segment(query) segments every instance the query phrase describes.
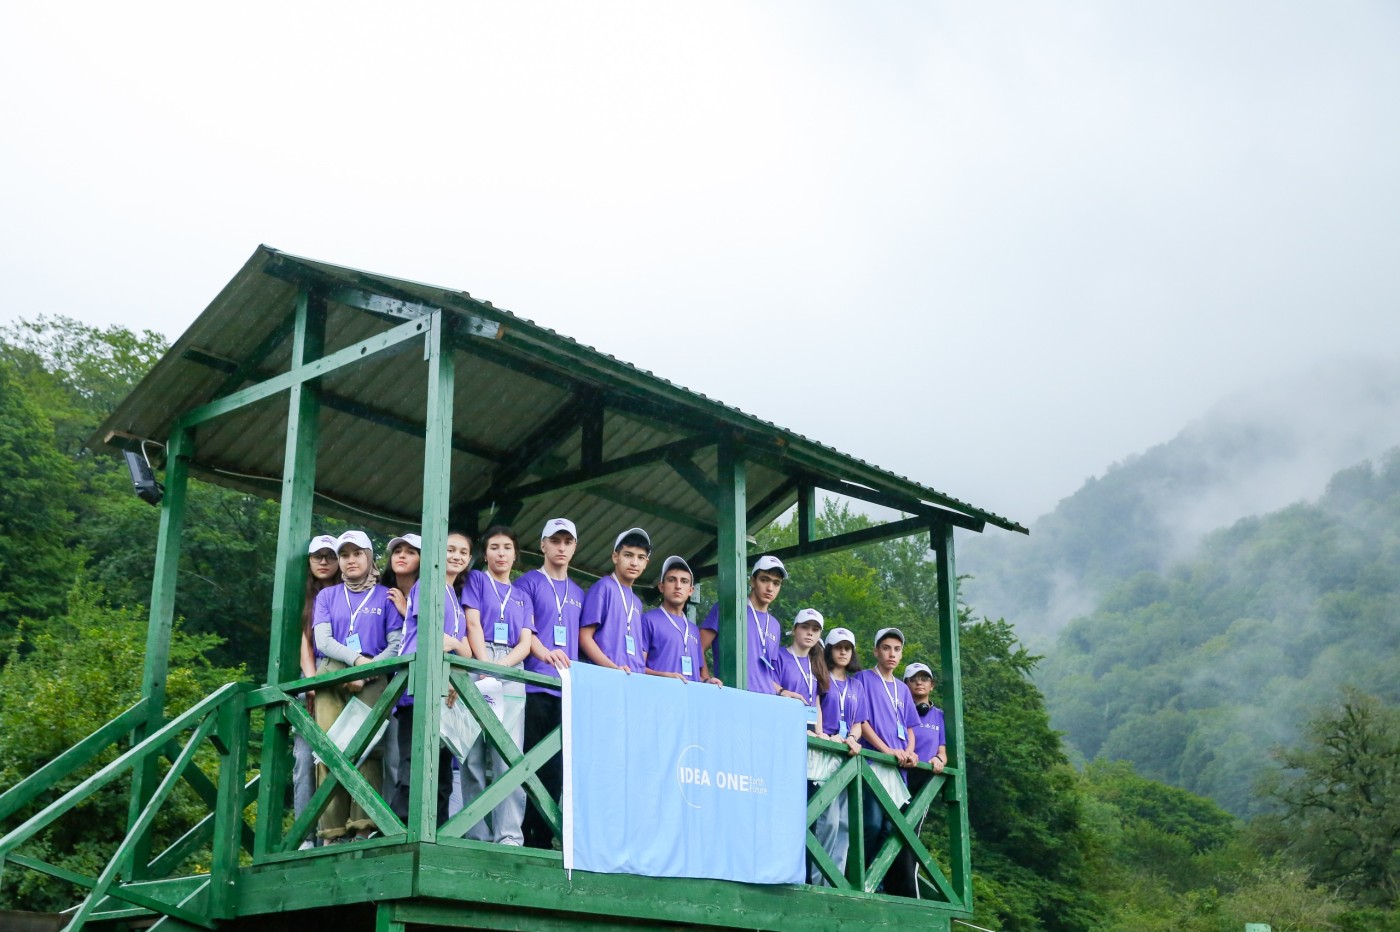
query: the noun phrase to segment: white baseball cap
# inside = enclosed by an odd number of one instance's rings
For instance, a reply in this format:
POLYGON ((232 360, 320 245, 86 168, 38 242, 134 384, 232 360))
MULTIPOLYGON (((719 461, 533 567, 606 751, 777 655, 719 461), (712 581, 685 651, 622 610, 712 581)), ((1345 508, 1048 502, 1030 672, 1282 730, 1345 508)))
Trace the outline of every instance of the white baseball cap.
POLYGON ((365 532, 358 530, 351 530, 343 533, 337 538, 336 545, 337 552, 347 544, 352 545, 357 548, 373 552, 371 541, 365 532))
POLYGON ((386 553, 392 554, 393 551, 399 543, 407 543, 414 548, 421 552, 422 548, 422 542, 420 534, 407 533, 401 536, 396 537, 390 540, 386 547, 386 553))
POLYGON ((789 576, 785 568, 784 564, 776 557, 769 555, 765 555, 758 558, 751 572, 751 576, 761 571, 769 571, 776 572, 785 579, 789 576))
POLYGON ((329 535, 319 535, 311 539, 308 550, 308 554, 313 554, 321 550, 328 549, 332 551, 336 551, 338 542, 336 537, 329 535))
POLYGON ((896 627, 887 627, 878 630, 874 639, 874 645, 878 647, 881 640, 890 635, 897 636, 901 643, 904 643, 906 639, 902 631, 896 627))
POLYGON ((824 618, 822 614, 814 608, 804 608, 798 612, 792 624, 793 629, 802 624, 811 622, 815 622, 820 629, 824 628, 824 618))
POLYGON ((541 532, 540 539, 545 540, 561 532, 567 533, 577 540, 578 536, 574 523, 566 518, 552 518, 546 522, 541 532))
POLYGON ((673 566, 679 566, 685 570, 691 576, 692 584, 694 581, 694 574, 687 562, 681 557, 677 555, 673 555, 667 557, 663 563, 660 574, 658 577, 658 586, 664 581, 667 573, 673 566))
POLYGON ((635 527, 627 530, 618 535, 615 541, 613 551, 616 552, 621 549, 624 539, 632 535, 640 536, 646 543, 646 549, 650 554, 651 546, 651 539, 645 530, 639 527, 635 527))
POLYGON ((854 648, 856 645, 856 639, 852 631, 843 627, 838 627, 830 632, 825 639, 825 646, 832 647, 841 643, 848 643, 854 648))
POLYGON ((903 680, 907 681, 920 674, 928 675, 931 678, 935 678, 933 673, 929 667, 925 664, 920 662, 916 662, 907 667, 903 676, 903 680))

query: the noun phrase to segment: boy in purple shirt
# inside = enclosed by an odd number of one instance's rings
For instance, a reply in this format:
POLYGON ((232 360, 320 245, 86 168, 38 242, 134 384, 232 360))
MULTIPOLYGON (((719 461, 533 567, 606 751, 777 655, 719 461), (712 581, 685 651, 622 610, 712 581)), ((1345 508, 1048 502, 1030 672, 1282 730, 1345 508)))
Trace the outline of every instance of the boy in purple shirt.
POLYGON ((642 616, 643 652, 647 674, 678 679, 684 682, 703 682, 722 686, 717 678, 706 676, 700 648, 700 634, 694 623, 685 615, 685 607, 694 591, 693 574, 685 560, 678 556, 671 556, 664 560, 659 587, 663 604, 642 616))
MULTIPOLYGON (((933 770, 913 769, 906 774, 910 795, 916 795, 932 779, 933 775, 942 772, 947 758, 943 711, 930 703, 934 680, 931 669, 924 663, 912 663, 905 670, 903 678, 914 700, 918 721, 914 728, 916 736, 916 750, 921 762, 929 763, 933 770)), ((916 889, 917 863, 909 849, 903 847, 897 856, 889 874, 901 876, 901 883, 911 889, 916 889)), ((921 832, 922 819, 917 830, 921 832)))
MULTIPOLYGON (((910 689, 892 673, 903 657, 904 635, 899 628, 880 628, 875 637, 876 669, 860 672, 857 677, 864 691, 866 719, 862 731, 862 743, 869 749, 894 756, 902 768, 917 765, 915 726, 919 723, 910 689)), ((881 845, 894 827, 873 793, 865 796, 865 846, 867 861, 873 861, 881 845)), ((886 893, 915 897, 917 892, 904 882, 905 878, 887 875, 884 887, 886 893)))
POLYGON ((631 528, 616 537, 612 559, 615 572, 593 584, 586 594, 580 619, 579 648, 585 660, 600 666, 632 672, 644 672, 646 668, 642 644, 642 604, 632 587, 648 565, 651 549, 650 537, 642 528, 631 528))
MULTIPOLYGON (((782 691, 776 676, 782 624, 768 609, 778 595, 787 572, 781 561, 774 556, 764 555, 757 560, 751 573, 751 589, 747 604, 745 625, 748 637, 747 678, 747 690, 769 695, 775 695, 782 691)), ((710 651, 717 642, 719 622, 719 605, 715 604, 701 625, 702 653, 710 651)))
MULTIPOLYGON (((548 520, 542 529, 540 545, 545 565, 516 579, 517 587, 533 605, 537 634, 525 663, 526 671, 557 678, 557 668, 565 668, 578 659, 579 622, 584 600, 583 589, 569 578, 568 570, 577 545, 577 532, 573 522, 562 517, 548 520)), ((561 697, 558 689, 528 684, 523 749, 528 751, 551 733, 561 722, 561 697)), ((523 828, 525 846, 547 850, 552 847, 553 833, 531 800, 525 814, 523 828)), ((562 754, 556 754, 537 770, 542 783, 556 800, 562 799, 562 754)))

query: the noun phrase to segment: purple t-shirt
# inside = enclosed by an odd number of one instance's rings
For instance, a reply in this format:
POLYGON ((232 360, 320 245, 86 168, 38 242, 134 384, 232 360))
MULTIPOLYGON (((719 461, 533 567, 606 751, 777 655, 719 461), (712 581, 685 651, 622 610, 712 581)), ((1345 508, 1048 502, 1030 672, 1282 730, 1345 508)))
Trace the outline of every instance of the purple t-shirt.
MULTIPOLYGON (((399 652, 401 656, 415 654, 417 645, 419 617, 419 584, 416 580, 407 595, 408 615, 404 620, 404 635, 399 652)), ((459 601, 459 594, 453 589, 447 586, 444 596, 444 632, 460 640, 466 636, 465 612, 459 601)))
POLYGON ((510 648, 519 644, 522 629, 534 631, 535 625, 532 606, 518 585, 497 582, 481 570, 472 570, 463 589, 461 600, 463 607, 479 611, 484 638, 488 645, 498 644, 510 648))
POLYGON ((641 648, 646 657, 645 667, 659 672, 678 673, 693 681, 700 681, 702 662, 698 627, 683 614, 679 616, 671 614, 662 606, 646 612, 642 617, 642 637, 641 648), (689 671, 683 658, 689 658, 689 671))
MULTIPOLYGON (((907 745, 907 738, 920 720, 911 694, 906 684, 897 678, 892 682, 884 681, 877 670, 866 670, 857 674, 856 678, 864 689, 864 696, 867 700, 864 722, 892 750, 903 750, 907 745), (899 736, 902 729, 904 736, 899 736)), ((862 744, 873 750, 873 746, 863 739, 862 744)))
POLYGON ((867 699, 863 687, 855 673, 843 681, 832 677, 829 690, 821 696, 821 701, 823 729, 827 735, 841 735, 840 725, 844 721, 847 733, 858 723, 865 720, 867 699))
MULTIPOLYGON (((317 594, 313 616, 313 625, 330 622, 332 639, 355 650, 354 639, 358 639, 358 652, 369 657, 375 657, 387 648, 387 632, 401 627, 404 621, 388 596, 387 587, 377 585, 366 591, 355 593, 349 592, 342 583, 323 589, 317 594)), ((315 655, 319 658, 326 656, 318 650, 315 655)))
MULTIPOLYGON (((777 665, 779 659, 782 624, 776 617, 767 612, 759 612, 746 600, 746 628, 748 635, 747 690, 764 694, 777 694, 777 665)), ((719 605, 715 604, 699 627, 717 632, 713 646, 714 656, 718 658, 719 630, 719 605)))
MULTIPOLYGON (((550 578, 541 570, 535 569, 516 579, 516 588, 526 595, 532 606, 537 634, 546 649, 563 649, 572 661, 578 660, 578 631, 584 596, 583 589, 571 580, 557 581, 550 578)), ((554 666, 538 659, 532 653, 523 661, 526 671, 557 678, 558 674, 554 666)), ((526 692, 545 693, 559 697, 559 690, 527 683, 526 692)))
POLYGON ((643 607, 639 598, 631 588, 623 586, 613 574, 596 581, 589 589, 584 599, 579 627, 596 626, 593 636, 596 644, 613 663, 636 672, 644 672, 642 623, 643 607), (631 653, 626 649, 631 638, 631 653))
POLYGON ((782 648, 777 652, 777 681, 782 688, 798 694, 809 708, 807 726, 816 729, 816 710, 819 706, 820 698, 817 679, 811 670, 811 661, 809 656, 797 657, 790 649, 782 648))
MULTIPOLYGON (((919 723, 913 727, 916 737, 916 751, 921 761, 928 762, 936 757, 939 747, 946 744, 944 715, 941 709, 931 706, 928 711, 918 715, 919 723)), ((915 710, 917 715, 917 705, 915 710)))

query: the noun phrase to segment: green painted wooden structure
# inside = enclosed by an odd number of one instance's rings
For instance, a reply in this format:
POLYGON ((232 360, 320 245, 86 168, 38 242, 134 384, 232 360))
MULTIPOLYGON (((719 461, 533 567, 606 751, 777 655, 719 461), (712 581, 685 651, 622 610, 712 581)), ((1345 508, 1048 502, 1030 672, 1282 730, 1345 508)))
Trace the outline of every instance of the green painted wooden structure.
POLYGON ((346 269, 261 248, 94 437, 94 449, 165 444, 164 485, 141 700, 48 765, 0 794, 0 870, 34 869, 70 881, 81 896, 70 929, 154 921, 154 928, 408 927, 419 926, 532 929, 650 925, 743 928, 921 927, 937 930, 973 913, 954 565, 954 528, 1023 527, 693 393, 464 294, 346 269), (496 677, 545 684, 543 677, 455 657, 412 655, 304 680, 296 660, 312 511, 342 515, 390 533, 422 524, 424 617, 441 617, 448 523, 473 529, 491 520, 538 527, 542 515, 569 514, 583 531, 576 566, 602 571, 613 533, 638 522, 648 527, 660 551, 683 553, 702 576, 717 575, 723 632, 718 672, 727 684, 743 686, 748 536, 795 504, 800 542, 778 553, 801 573, 801 557, 910 534, 926 534, 937 562, 942 684, 950 764, 900 813, 872 773, 873 752, 848 759, 808 804, 809 825, 842 790, 851 793, 851 849, 843 876, 808 832, 808 850, 831 886, 775 886, 563 872, 559 852, 506 848, 461 837, 508 793, 522 785, 558 834, 561 811, 535 773, 562 746, 558 731, 525 754, 514 745, 467 674, 488 668, 496 677), (179 715, 169 716, 164 695, 188 478, 193 475, 278 498, 282 507, 267 670, 262 685, 229 684, 179 715), (412 734, 415 786, 405 825, 352 765, 402 693, 441 696, 451 682, 510 768, 440 829, 435 825, 438 703, 419 703, 412 734), (98 877, 79 876, 26 853, 26 842, 95 792, 129 793, 129 831, 98 877), (342 752, 318 729, 296 696, 300 691, 378 673, 390 682, 367 722, 342 752), (303 851, 297 848, 337 785, 345 788, 383 829, 379 838, 303 851), (812 534, 818 489, 897 509, 907 517, 867 530, 821 539, 812 534), (307 738, 331 773, 298 819, 286 807, 292 728, 307 738), (159 850, 151 842, 156 815, 182 780, 207 803, 207 816, 159 850), (925 900, 905 900, 874 892, 902 846, 911 847, 926 874, 925 900), (897 830, 865 868, 860 802, 869 793, 894 817, 897 830), (946 861, 932 858, 914 829, 927 813, 943 830, 946 861), (127 749, 61 796, 53 788, 113 746, 127 749), (206 746, 218 761, 209 773, 195 759, 206 746))

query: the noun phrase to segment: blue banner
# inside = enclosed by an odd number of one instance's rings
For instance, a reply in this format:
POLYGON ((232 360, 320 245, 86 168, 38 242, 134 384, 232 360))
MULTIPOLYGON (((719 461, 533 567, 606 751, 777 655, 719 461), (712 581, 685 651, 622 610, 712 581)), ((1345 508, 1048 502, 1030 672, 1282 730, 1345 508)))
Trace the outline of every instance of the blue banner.
POLYGON ((563 699, 563 852, 565 869, 661 876, 724 879, 753 883, 801 883, 805 880, 806 718, 801 703, 732 689, 616 671, 577 662, 565 673, 563 699))

